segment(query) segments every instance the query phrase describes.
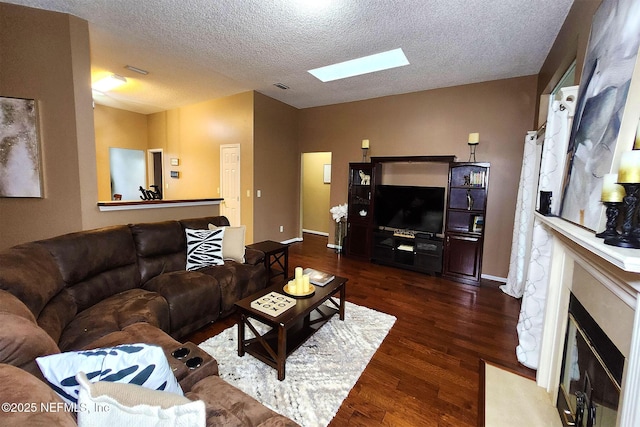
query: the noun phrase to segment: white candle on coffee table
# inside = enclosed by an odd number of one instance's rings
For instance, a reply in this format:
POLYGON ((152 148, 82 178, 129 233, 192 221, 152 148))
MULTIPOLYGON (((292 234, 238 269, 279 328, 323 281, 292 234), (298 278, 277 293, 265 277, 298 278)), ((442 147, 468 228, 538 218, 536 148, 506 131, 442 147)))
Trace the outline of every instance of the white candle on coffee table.
POLYGON ((303 292, 306 293, 310 292, 311 288, 310 287, 310 278, 308 274, 304 274, 306 275, 303 275, 303 292))
POLYGON ((295 293, 302 293, 303 291, 303 281, 302 277, 303 275, 303 271, 302 267, 296 267, 295 270, 295 274, 294 278, 295 282, 295 293))

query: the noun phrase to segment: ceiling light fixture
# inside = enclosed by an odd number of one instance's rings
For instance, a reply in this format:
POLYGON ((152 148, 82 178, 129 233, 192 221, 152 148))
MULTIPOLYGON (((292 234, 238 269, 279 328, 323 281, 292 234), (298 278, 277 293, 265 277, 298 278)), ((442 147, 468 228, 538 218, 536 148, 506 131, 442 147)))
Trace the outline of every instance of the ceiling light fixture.
POLYGON ((92 84, 92 89, 102 92, 107 92, 116 88, 128 82, 125 77, 116 74, 112 74, 100 80, 99 80, 92 84))
POLYGON ((145 70, 134 66, 128 65, 127 64, 124 68, 129 70, 140 74, 145 75, 149 74, 149 72, 145 70))
POLYGON ((396 49, 343 62, 310 70, 307 71, 323 82, 327 82, 365 74, 408 65, 409 62, 401 48, 396 49))

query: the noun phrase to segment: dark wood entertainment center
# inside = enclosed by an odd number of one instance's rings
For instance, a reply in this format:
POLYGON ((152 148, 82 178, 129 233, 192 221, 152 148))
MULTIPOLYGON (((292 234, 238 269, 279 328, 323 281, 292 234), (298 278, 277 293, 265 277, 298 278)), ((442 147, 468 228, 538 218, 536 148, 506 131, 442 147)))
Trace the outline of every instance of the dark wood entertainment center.
POLYGON ((346 255, 382 264, 432 274, 440 274, 452 280, 475 285, 479 284, 481 271, 489 171, 490 163, 455 162, 456 156, 395 156, 391 157, 371 157, 371 163, 349 163, 349 178, 346 255), (404 230, 379 229, 375 224, 375 191, 377 185, 381 185, 382 167, 386 163, 447 163, 449 172, 447 181, 444 232, 441 236, 425 232, 408 233, 404 230))

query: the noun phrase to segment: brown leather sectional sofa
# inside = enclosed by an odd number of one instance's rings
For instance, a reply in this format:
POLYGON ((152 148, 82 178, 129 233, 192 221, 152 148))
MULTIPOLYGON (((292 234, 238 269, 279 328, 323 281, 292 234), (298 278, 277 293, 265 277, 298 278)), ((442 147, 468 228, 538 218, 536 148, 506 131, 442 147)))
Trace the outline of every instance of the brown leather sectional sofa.
MULTIPOLYGON (((208 267, 195 271, 185 271, 186 249, 185 228, 206 229, 209 223, 219 226, 229 225, 227 218, 218 216, 174 221, 125 225, 78 232, 16 246, 0 253, 0 383, 12 385, 0 389, 0 402, 33 402, 40 398, 49 403, 57 398, 46 383, 35 361, 36 357, 62 352, 140 342, 162 346, 186 397, 206 401, 208 426, 288 426, 296 423, 275 413, 219 378, 216 361, 192 343, 186 343, 192 354, 204 358, 201 367, 192 370, 171 355, 174 350, 185 345, 177 340, 207 324, 232 313, 235 302, 267 286, 267 276, 264 265, 264 253, 246 248, 246 262, 225 261, 224 265, 208 267)), ((29 413, 19 412, 0 412, 0 425, 75 425, 74 415, 66 411, 29 413)))

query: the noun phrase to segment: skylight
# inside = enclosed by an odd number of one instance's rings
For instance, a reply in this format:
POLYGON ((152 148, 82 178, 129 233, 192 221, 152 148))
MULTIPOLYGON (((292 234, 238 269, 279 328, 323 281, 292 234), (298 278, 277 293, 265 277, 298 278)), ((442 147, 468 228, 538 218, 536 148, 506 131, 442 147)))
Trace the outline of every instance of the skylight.
POLYGON ((408 65, 409 62, 401 48, 367 56, 335 64, 314 69, 307 71, 323 82, 327 82, 336 80, 365 74, 408 65))

